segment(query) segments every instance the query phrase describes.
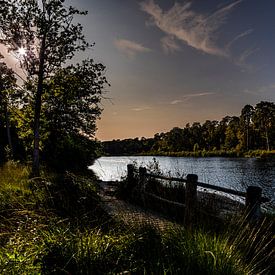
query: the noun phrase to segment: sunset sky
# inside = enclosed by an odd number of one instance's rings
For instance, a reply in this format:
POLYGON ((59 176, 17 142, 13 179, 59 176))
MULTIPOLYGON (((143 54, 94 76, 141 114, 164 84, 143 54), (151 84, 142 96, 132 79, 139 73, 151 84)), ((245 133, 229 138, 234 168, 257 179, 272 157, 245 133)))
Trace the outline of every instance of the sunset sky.
POLYGON ((183 127, 189 122, 212 120, 218 120, 227 115, 239 115, 242 107, 246 104, 256 104, 262 100, 275 101, 275 0, 260 0, 195 0, 191 1, 177 0, 104 0, 67 0, 66 3, 89 12, 86 17, 77 18, 84 26, 87 39, 96 43, 94 48, 78 58, 91 57, 107 66, 106 75, 111 85, 104 97, 102 118, 98 123, 97 137, 101 140, 121 139, 131 137, 149 137, 158 132, 165 132, 176 126, 183 127))

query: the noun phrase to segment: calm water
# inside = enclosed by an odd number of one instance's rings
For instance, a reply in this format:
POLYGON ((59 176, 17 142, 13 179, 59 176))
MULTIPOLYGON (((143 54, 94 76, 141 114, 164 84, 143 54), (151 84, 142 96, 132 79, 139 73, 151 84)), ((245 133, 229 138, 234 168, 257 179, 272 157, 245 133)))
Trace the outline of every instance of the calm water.
MULTIPOLYGON (((263 194, 271 199, 274 206, 275 198, 275 160, 265 160, 253 158, 192 158, 170 157, 155 157, 161 171, 165 174, 172 176, 185 176, 190 173, 197 174, 199 178, 199 181, 230 188, 237 190, 244 191, 248 185, 255 185, 263 187, 263 194)), ((148 167, 152 166, 153 161, 153 157, 143 157, 103 157, 98 159, 90 168, 104 181, 115 180, 119 180, 126 175, 127 164, 135 162, 139 166, 143 166, 148 167)))

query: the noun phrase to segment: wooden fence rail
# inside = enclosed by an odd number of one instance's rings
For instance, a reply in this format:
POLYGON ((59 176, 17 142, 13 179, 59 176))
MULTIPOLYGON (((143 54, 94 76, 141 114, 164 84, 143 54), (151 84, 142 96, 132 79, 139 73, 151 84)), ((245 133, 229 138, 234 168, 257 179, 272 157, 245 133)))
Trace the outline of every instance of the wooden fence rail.
MULTIPOLYGON (((194 174, 188 174, 186 179, 182 178, 168 177, 165 176, 152 174, 147 172, 146 168, 140 166, 139 171, 139 185, 144 186, 146 181, 150 178, 166 180, 169 181, 173 181, 185 183, 185 202, 184 206, 185 211, 184 216, 184 222, 186 226, 190 226, 195 218, 197 213, 197 186, 221 192, 238 196, 245 198, 245 204, 248 218, 251 220, 256 220, 260 217, 261 211, 260 207, 262 202, 267 202, 270 200, 268 198, 262 197, 262 189, 257 186, 248 186, 246 192, 239 191, 210 184, 201 182, 198 181, 198 176, 194 174)), ((128 175, 127 177, 130 182, 135 177, 134 172, 134 167, 131 163, 127 167, 128 175)), ((161 201, 169 202, 167 199, 161 198, 153 194, 149 193, 147 194, 151 197, 157 198, 161 201)), ((171 204, 184 205, 177 202, 170 201, 171 204)), ((142 189, 145 193, 145 188, 142 189)))

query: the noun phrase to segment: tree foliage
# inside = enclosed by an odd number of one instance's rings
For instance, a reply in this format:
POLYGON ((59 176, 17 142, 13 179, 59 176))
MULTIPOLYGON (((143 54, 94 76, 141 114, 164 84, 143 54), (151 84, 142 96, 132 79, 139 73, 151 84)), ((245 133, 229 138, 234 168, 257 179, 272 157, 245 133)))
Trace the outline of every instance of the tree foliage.
POLYGON ((86 11, 82 12, 72 6, 66 7, 63 0, 0 0, 0 21, 1 37, 0 42, 6 46, 8 50, 16 54, 20 61, 22 67, 27 73, 27 77, 39 78, 41 66, 43 67, 43 79, 47 78, 60 69, 61 65, 72 59, 77 51, 84 51, 90 44, 86 42, 83 32, 83 28, 81 24, 73 24, 74 15, 87 15, 86 11), (26 54, 20 54, 19 49, 24 49, 26 54), (43 60, 40 59, 43 54, 43 60))
POLYGON ((65 159, 65 151, 71 149, 75 156, 82 154, 85 160, 90 159, 86 155, 94 156, 95 146, 93 140, 96 129, 96 121, 100 116, 102 109, 100 103, 105 86, 108 85, 105 75, 105 66, 92 60, 85 60, 81 63, 75 65, 70 61, 77 52, 85 50, 91 46, 85 39, 82 25, 75 22, 75 16, 86 15, 87 11, 80 11, 74 7, 65 5, 64 0, 0 0, 0 43, 5 45, 9 52, 12 52, 17 59, 26 76, 25 80, 20 89, 19 98, 19 103, 14 111, 15 122, 17 126, 19 136, 23 141, 28 155, 33 148, 33 176, 39 176, 40 152, 44 161, 55 158, 49 154, 57 153, 56 158, 59 156, 65 159), (69 60, 71 65, 67 64, 69 60))
POLYGON ((77 51, 86 49, 89 45, 86 41, 82 33, 82 25, 73 23, 74 15, 83 14, 87 12, 81 12, 71 6, 67 8, 64 4, 64 0, 42 0, 41 2, 37 0, 3 0, 0 6, 0 23, 1 37, 0 42, 6 46, 8 50, 16 53, 20 62, 21 67, 25 69, 28 79, 32 79, 37 82, 36 87, 33 126, 34 139, 33 162, 33 176, 39 176, 40 121, 42 102, 42 97, 44 90, 44 81, 59 69, 66 62, 71 59, 77 51), (25 54, 20 54, 20 49, 24 49, 25 54))
POLYGON ((69 134, 81 133, 86 136, 90 137, 94 137, 96 126, 96 121, 99 117, 102 110, 99 105, 102 97, 102 93, 105 87, 108 83, 104 75, 105 71, 105 66, 92 60, 85 60, 80 64, 72 65, 60 70, 48 81, 47 86, 48 93, 45 94, 44 102, 46 120, 49 121, 49 131, 53 131, 53 130, 69 134))

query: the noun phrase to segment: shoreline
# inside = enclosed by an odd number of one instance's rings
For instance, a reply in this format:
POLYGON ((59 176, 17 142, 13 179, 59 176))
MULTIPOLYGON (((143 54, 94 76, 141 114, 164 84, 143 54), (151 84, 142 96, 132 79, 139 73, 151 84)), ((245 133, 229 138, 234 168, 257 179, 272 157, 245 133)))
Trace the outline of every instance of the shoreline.
POLYGON ((155 156, 159 157, 163 156, 170 157, 186 157, 203 158, 212 157, 233 158, 249 158, 270 159, 275 159, 275 150, 270 151, 262 150, 253 150, 244 152, 236 151, 225 151, 221 150, 215 151, 205 151, 201 150, 203 151, 190 152, 186 151, 176 152, 164 152, 160 151, 156 152, 157 151, 146 152, 131 154, 118 154, 114 155, 108 154, 102 154, 101 158, 102 157, 109 157, 130 156, 149 156, 153 157, 155 156))

